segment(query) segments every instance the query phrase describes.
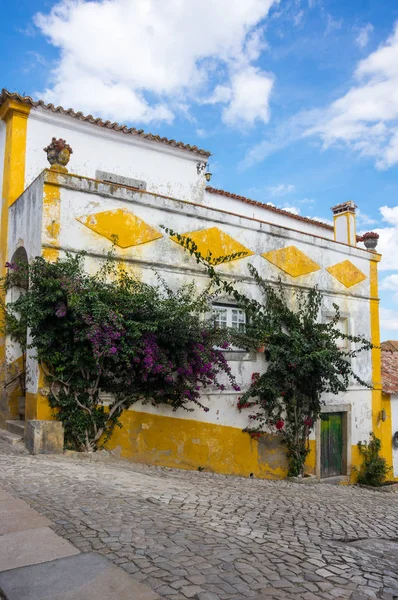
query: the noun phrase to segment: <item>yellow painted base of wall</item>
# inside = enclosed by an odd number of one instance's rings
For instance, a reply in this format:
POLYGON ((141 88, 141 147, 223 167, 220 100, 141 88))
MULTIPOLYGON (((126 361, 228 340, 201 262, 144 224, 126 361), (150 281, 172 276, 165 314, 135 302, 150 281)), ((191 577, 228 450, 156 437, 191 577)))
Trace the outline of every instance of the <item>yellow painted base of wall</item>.
MULTIPOLYGON (((22 395, 22 391, 18 378, 10 385, 4 388, 0 404, 0 426, 4 428, 6 420, 12 419, 19 420, 18 398, 22 395)), ((8 364, 4 374, 5 382, 8 382, 13 380, 17 374, 23 371, 23 358, 19 357, 9 364, 8 364)))
POLYGON ((42 395, 39 393, 27 393, 25 399, 25 420, 55 420, 54 414, 54 410, 49 405, 47 397, 42 395))
MULTIPOLYGON (((287 474, 287 461, 284 447, 277 435, 264 435, 258 440, 253 439, 247 434, 236 428, 131 411, 126 411, 121 417, 122 429, 116 428, 107 446, 109 450, 120 448, 121 456, 134 462, 182 469, 195 470, 199 468, 223 474, 246 476, 253 475, 260 478, 283 479, 287 474)), ((308 458, 307 471, 312 474, 315 470, 315 455, 314 448, 315 442, 311 442, 312 451, 308 458)))
MULTIPOLYGON (((137 463, 189 470, 201 469, 222 474, 249 477, 252 473, 254 477, 276 480, 286 479, 288 467, 285 449, 278 435, 262 435, 258 440, 252 438, 240 429, 194 421, 127 410, 121 417, 122 429, 115 428, 112 437, 105 446, 109 450, 119 450, 121 457, 137 463)), ((47 397, 39 393, 26 395, 26 419, 54 420, 54 411, 49 407, 47 397)), ((311 451, 306 460, 306 473, 316 474, 316 447, 315 440, 310 440, 311 451)), ((351 466, 359 467, 362 462, 357 446, 353 445, 351 449, 351 466)), ((356 473, 352 471, 350 481, 344 483, 356 483, 356 473)))

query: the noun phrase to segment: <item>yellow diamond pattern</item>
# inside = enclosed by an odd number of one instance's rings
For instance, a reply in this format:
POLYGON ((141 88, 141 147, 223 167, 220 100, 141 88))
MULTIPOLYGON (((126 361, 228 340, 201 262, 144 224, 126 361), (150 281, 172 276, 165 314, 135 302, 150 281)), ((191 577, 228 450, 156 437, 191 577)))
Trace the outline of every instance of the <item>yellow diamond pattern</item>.
POLYGON ((77 220, 99 235, 104 237, 113 242, 118 246, 122 248, 126 248, 143 244, 163 237, 161 233, 156 230, 128 210, 123 208, 123 209, 110 210, 78 217, 77 220))
MULTIPOLYGON (((230 260, 236 260, 255 254, 229 235, 216 227, 206 229, 181 234, 185 237, 189 238, 194 241, 203 257, 206 258, 211 253, 210 263, 214 264, 219 258, 229 256, 238 253, 245 253, 244 255, 229 259, 230 260)), ((172 238, 176 242, 176 238, 172 238)))
POLYGON ((292 277, 296 277, 304 275, 320 270, 321 267, 307 256, 295 246, 290 246, 262 254, 263 257, 283 271, 292 277))
POLYGON ((361 282, 367 278, 365 274, 360 270, 349 260, 345 260, 328 268, 327 271, 341 283, 348 288, 353 286, 361 282))

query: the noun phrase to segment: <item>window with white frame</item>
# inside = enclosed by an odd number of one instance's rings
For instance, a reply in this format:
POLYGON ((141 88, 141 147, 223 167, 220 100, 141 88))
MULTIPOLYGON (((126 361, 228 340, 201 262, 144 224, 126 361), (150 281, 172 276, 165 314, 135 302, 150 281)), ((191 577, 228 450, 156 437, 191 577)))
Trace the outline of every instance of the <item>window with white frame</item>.
POLYGON ((220 328, 230 328, 235 329, 240 332, 244 333, 246 329, 246 315, 244 311, 232 305, 213 305, 213 316, 215 325, 220 328))
MULTIPOLYGON (((334 326, 335 329, 346 335, 349 335, 349 322, 347 317, 340 317, 337 322, 334 326)), ((349 339, 337 338, 336 342, 339 349, 342 350, 350 350, 350 344, 349 339)), ((331 317, 327 317, 328 322, 331 322, 334 318, 330 316, 331 317)))

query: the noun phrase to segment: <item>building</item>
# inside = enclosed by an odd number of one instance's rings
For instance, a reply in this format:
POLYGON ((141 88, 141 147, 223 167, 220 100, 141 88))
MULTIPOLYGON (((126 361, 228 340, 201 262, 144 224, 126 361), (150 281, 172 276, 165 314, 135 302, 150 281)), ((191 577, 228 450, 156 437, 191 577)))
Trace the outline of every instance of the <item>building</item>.
POLYGON ((382 386, 384 411, 381 419, 385 419, 391 426, 390 434, 392 439, 392 462, 394 478, 398 478, 398 341, 394 340, 389 340, 381 343, 382 353, 382 386))
MULTIPOLYGON (((357 246, 354 203, 348 201, 334 206, 334 226, 303 217, 206 185, 205 170, 210 153, 192 146, 46 104, 2 90, 0 97, 0 181, 2 188, 0 267, 17 256, 30 260, 39 254, 53 261, 66 252, 88 251, 87 268, 93 271, 112 245, 112 236, 116 234, 118 258, 132 272, 147 282, 153 282, 153 266, 170 281, 187 282, 194 278, 199 286, 205 286, 208 277, 185 252, 160 229, 171 222, 175 231, 190 234, 204 254, 210 249, 215 258, 246 250, 247 255, 218 267, 226 277, 231 277, 254 298, 258 291, 246 269, 249 261, 271 282, 281 277, 288 290, 318 285, 325 297, 322 319, 331 318, 333 302, 339 305, 341 314, 340 327, 353 334, 361 334, 379 345, 379 311, 377 266, 381 256, 357 246), (66 140, 74 150, 67 169, 47 168, 44 150, 53 137, 66 140)), ((231 389, 204 396, 211 409, 208 413, 170 413, 166 407, 158 409, 136 405, 122 416, 123 428, 115 433, 108 447, 120 447, 122 455, 136 461, 190 469, 207 468, 222 473, 278 478, 286 475, 286 460, 277 435, 262 436, 258 442, 242 432, 248 417, 236 409, 237 393, 231 389)), ((324 411, 331 415, 332 429, 317 424, 307 467, 320 478, 334 475, 350 480, 352 467, 360 462, 356 444, 373 430, 382 440, 385 457, 392 463, 391 424, 382 420, 383 408, 388 415, 389 398, 382 399, 380 349, 357 358, 354 367, 362 379, 373 383, 373 390, 354 386, 342 397, 326 397, 324 411), (330 444, 331 429, 340 442, 330 444)), ((31 353, 26 358, 26 389, 23 395, 18 382, 10 376, 21 368, 20 351, 7 340, 2 340, 1 353, 3 389, 0 414, 2 422, 18 416, 18 397, 25 406, 25 420, 47 420, 51 418, 42 377, 31 353)), ((246 386, 253 372, 261 370, 262 353, 229 352, 228 357, 241 388, 246 386)), ((226 300, 221 307, 225 321, 233 325, 233 306, 226 300)))

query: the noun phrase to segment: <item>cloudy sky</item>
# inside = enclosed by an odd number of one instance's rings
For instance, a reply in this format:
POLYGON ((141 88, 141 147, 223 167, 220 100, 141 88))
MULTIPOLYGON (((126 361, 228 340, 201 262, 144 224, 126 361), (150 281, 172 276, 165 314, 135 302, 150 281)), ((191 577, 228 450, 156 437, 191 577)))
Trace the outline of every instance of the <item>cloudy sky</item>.
POLYGON ((381 236, 379 247, 384 256, 380 268, 382 338, 398 339, 398 0, 120 0, 89 1, 75 0, 20 0, 8 6, 7 18, 0 21, 0 86, 122 123, 130 123, 148 130, 212 150, 212 185, 317 218, 330 219, 332 205, 352 198, 359 207, 359 231, 377 230, 381 236))

